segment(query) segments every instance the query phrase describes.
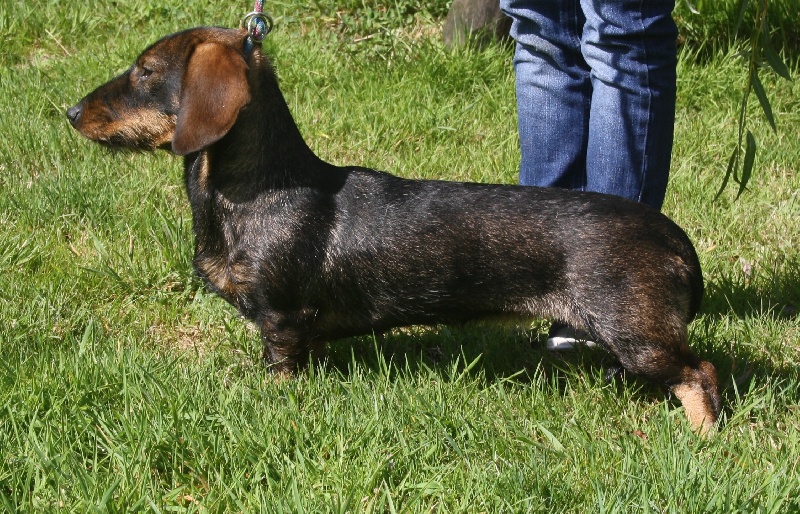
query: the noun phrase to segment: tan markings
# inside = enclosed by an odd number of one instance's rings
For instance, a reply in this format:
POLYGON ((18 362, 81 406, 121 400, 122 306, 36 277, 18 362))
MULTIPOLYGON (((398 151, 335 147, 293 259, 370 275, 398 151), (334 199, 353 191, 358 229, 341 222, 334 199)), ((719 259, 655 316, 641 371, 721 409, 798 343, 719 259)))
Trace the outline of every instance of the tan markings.
POLYGON ((211 256, 196 259, 195 264, 197 268, 208 280, 215 287, 220 291, 221 296, 239 308, 247 308, 247 296, 251 288, 251 283, 246 277, 252 276, 247 267, 239 263, 229 263, 223 256, 211 256))
POLYGON ((693 431, 697 432, 703 436, 707 436, 711 434, 715 427, 716 415, 711 409, 709 404, 710 400, 708 393, 702 390, 701 386, 683 383, 672 387, 673 392, 683 405, 687 417, 693 431))
POLYGON ((196 178, 198 186, 201 190, 206 191, 210 190, 208 180, 211 166, 210 165, 208 154, 207 152, 202 152, 200 157, 200 161, 198 164, 198 170, 196 178))
POLYGON ((176 117, 168 115, 156 110, 138 110, 125 114, 123 119, 113 119, 92 121, 87 119, 80 128, 80 132, 88 138, 93 140, 110 142, 135 148, 145 148, 154 149, 170 142, 173 136, 176 117))

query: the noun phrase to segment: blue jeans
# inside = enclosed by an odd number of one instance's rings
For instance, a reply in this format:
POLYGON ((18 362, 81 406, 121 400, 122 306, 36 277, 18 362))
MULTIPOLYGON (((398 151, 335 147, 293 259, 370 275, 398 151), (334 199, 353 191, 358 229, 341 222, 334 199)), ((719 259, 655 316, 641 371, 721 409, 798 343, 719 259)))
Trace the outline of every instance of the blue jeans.
POLYGON ((657 209, 662 205, 667 185, 673 140, 675 109, 677 53, 676 46, 677 29, 671 15, 675 0, 500 0, 501 9, 513 20, 511 34, 517 43, 514 60, 521 151, 520 184, 551 186, 613 194, 648 204, 657 209))

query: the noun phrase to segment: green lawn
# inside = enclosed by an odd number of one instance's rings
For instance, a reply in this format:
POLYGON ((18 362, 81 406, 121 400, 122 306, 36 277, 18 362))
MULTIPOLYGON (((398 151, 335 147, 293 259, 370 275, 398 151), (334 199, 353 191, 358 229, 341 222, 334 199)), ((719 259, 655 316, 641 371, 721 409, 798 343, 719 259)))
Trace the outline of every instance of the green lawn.
MULTIPOLYGON (((275 380, 259 363, 259 334, 193 276, 191 224, 180 160, 167 154, 113 154, 81 138, 68 124, 63 111, 93 88, 125 69, 145 46, 165 34, 196 25, 235 25, 251 2, 92 2, 63 5, 0 0, 0 251, 0 511, 18 512, 676 512, 791 512, 800 510, 800 205, 800 83, 763 77, 779 127, 773 134, 753 99, 751 124, 760 148, 750 189, 737 202, 732 188, 714 203, 734 141, 744 69, 732 50, 717 50, 698 65, 688 50, 681 57, 673 170, 665 210, 694 240, 704 268, 707 291, 701 316, 690 326, 692 346, 719 369, 725 402, 721 431, 705 442, 690 432, 679 404, 657 388, 628 376, 607 385, 603 376, 610 359, 598 350, 553 357, 542 348, 544 322, 522 327, 416 327, 392 332, 380 343, 369 337, 332 343, 329 361, 294 380, 275 380)), ((331 163, 373 166, 408 177, 514 183, 519 160, 510 49, 499 45, 480 51, 445 51, 437 39, 445 2, 414 15, 400 9, 412 0, 386 10, 356 6, 337 12, 326 3, 277 2, 267 5, 277 20, 268 42, 288 102, 311 148, 331 163)))

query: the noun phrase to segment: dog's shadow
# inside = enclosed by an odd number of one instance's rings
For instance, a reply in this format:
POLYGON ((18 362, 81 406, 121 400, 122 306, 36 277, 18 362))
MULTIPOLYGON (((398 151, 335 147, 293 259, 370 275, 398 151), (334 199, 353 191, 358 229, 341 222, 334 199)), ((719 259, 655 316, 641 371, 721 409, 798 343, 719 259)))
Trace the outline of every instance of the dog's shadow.
POLYGON ((455 378, 463 373, 480 370, 488 380, 500 380, 514 376, 523 381, 538 368, 544 349, 544 336, 535 329, 525 330, 513 327, 472 324, 465 326, 423 326, 394 329, 386 333, 332 342, 329 346, 327 364, 339 372, 347 375, 355 364, 370 372, 396 374, 400 372, 417 373, 429 368, 444 379, 455 378))
POLYGON ((746 391, 751 382, 752 377, 763 376, 795 379, 799 373, 794 359, 784 357, 779 346, 767 341, 758 341, 759 333, 779 331, 785 326, 792 327, 800 314, 800 260, 794 258, 782 264, 779 272, 762 270, 749 272, 745 270, 714 274, 706 279, 706 288, 699 319, 690 326, 691 335, 690 342, 698 352, 717 366, 722 386, 731 387, 735 385, 739 391, 746 391))
POLYGON ((738 270, 720 272, 706 278, 705 293, 701 313, 715 317, 732 316, 743 318, 766 316, 777 320, 797 317, 800 309, 800 259, 794 258, 780 265, 780 271, 765 269, 753 269, 744 265, 738 270))
POLYGON ((593 381, 599 378, 608 384, 636 380, 636 387, 649 394, 663 397, 663 390, 651 382, 638 379, 621 371, 615 358, 605 350, 580 347, 568 352, 557 352, 546 350, 547 322, 541 321, 529 327, 495 325, 478 323, 459 326, 413 327, 393 330, 385 334, 331 342, 324 365, 345 378, 356 368, 394 380, 402 376, 431 373, 441 382, 456 382, 465 376, 480 377, 487 385, 509 380, 519 384, 528 384, 538 380, 558 390, 559 394, 565 394, 570 378, 582 375, 593 381))
MULTIPOLYGON (((664 387, 620 370, 615 357, 602 349, 579 348, 569 352, 552 352, 545 348, 547 322, 538 322, 529 327, 483 325, 416 327, 394 330, 386 334, 356 338, 330 343, 325 365, 346 378, 358 366, 368 372, 387 375, 390 380, 408 373, 433 372, 439 381, 455 381, 464 374, 482 374, 488 384, 510 379, 517 383, 531 383, 538 375, 563 394, 571 377, 582 375, 603 376, 607 385, 636 388, 636 397, 656 399, 668 398, 677 407, 681 403, 670 396, 664 387)), ((794 314, 790 307, 797 304, 799 280, 782 287, 783 295, 775 293, 765 300, 758 288, 731 282, 718 283, 709 288, 698 320, 690 326, 690 344, 698 355, 714 364, 718 372, 724 413, 729 420, 735 413, 736 405, 747 404, 748 391, 755 390, 766 380, 797 377, 797 369, 774 363, 752 345, 740 345, 733 354, 721 345, 714 333, 716 321, 725 316, 748 316, 765 315, 760 307, 767 300, 773 307, 768 313, 776 318, 794 314), (737 298, 734 307, 729 298, 737 298)))

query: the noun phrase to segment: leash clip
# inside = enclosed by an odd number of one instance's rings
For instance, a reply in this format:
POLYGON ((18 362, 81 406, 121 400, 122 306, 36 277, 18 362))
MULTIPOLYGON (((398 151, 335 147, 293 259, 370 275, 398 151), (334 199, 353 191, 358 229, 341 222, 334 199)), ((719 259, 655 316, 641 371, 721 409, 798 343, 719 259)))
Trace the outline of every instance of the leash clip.
POLYGON ((245 15, 241 22, 241 27, 246 29, 249 37, 252 43, 259 44, 265 39, 266 35, 272 31, 274 23, 269 14, 262 12, 253 11, 245 15))

